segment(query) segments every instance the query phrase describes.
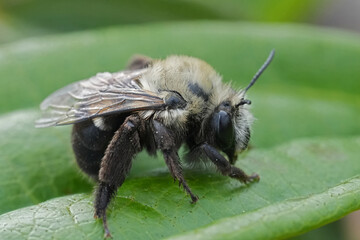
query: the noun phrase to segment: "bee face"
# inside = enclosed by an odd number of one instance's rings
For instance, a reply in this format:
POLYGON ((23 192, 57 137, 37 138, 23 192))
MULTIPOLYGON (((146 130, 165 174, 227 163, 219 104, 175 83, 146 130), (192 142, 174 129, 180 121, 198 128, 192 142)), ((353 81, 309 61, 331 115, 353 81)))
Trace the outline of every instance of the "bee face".
POLYGON ((250 129, 253 117, 249 111, 247 106, 243 106, 239 107, 232 103, 231 99, 226 99, 216 106, 204 121, 203 128, 201 131, 203 140, 218 148, 221 151, 225 153, 228 157, 229 162, 234 163, 236 160, 236 152, 241 152, 246 148, 250 139, 250 129))

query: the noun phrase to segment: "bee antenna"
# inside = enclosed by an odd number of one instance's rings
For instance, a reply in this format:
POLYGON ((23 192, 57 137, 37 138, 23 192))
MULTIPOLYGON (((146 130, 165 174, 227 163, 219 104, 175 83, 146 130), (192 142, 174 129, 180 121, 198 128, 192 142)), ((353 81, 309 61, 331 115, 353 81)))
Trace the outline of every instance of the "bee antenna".
POLYGON ((249 84, 245 89, 244 92, 248 92, 246 91, 253 86, 256 81, 261 75, 267 67, 268 67, 272 60, 274 56, 275 52, 274 48, 270 53, 268 57, 265 62, 257 72, 254 76, 249 84))

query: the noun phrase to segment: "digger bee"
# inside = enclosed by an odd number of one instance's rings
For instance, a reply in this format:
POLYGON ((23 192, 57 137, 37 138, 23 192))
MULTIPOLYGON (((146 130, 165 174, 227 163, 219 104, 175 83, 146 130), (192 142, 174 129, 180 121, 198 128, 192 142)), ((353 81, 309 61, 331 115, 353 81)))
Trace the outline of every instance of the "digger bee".
POLYGON ((73 124, 72 137, 72 147, 80 169, 97 182, 94 205, 95 209, 95 216, 102 219, 106 238, 111 236, 107 225, 106 210, 117 190, 123 183, 131 167, 134 156, 145 148, 152 155, 161 150, 172 177, 179 182, 190 196, 194 204, 199 198, 193 193, 184 178, 178 151, 183 144, 189 149, 185 157, 188 161, 207 160, 213 163, 220 173, 246 183, 260 180, 257 174, 249 175, 233 165, 236 160, 236 153, 245 149, 249 143, 252 117, 248 107, 251 103, 246 97, 246 93, 270 63, 274 55, 274 49, 246 88, 238 91, 231 88, 229 84, 223 83, 220 75, 208 64, 200 59, 184 56, 170 56, 163 60, 156 60, 140 56, 133 58, 126 70, 114 73, 99 73, 95 76, 69 85, 55 92, 43 101, 40 106, 44 116, 36 122, 36 127, 46 127, 73 124))

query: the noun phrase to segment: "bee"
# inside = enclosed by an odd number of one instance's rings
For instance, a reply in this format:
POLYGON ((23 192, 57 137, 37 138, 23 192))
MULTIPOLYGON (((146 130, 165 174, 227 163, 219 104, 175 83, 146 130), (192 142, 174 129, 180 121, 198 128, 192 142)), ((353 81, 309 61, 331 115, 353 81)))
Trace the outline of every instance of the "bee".
POLYGON ((170 56, 162 60, 155 60, 142 56, 137 56, 130 61, 127 70, 113 73, 105 72, 84 80, 73 83, 53 93, 39 105, 43 113, 42 118, 36 121, 36 127, 46 127, 73 124, 72 133, 72 146, 77 163, 81 170, 97 182, 94 204, 95 211, 94 218, 102 218, 105 237, 111 237, 107 224, 106 210, 110 202, 130 171, 134 156, 144 149, 152 156, 158 151, 162 152, 166 164, 173 178, 179 182, 194 203, 199 199, 191 190, 184 177, 178 151, 181 146, 185 145, 188 151, 185 157, 189 162, 195 162, 200 159, 213 163, 220 173, 246 183, 260 180, 257 174, 248 175, 242 170, 234 166, 238 153, 247 148, 250 137, 250 129, 253 119, 248 106, 252 102, 246 98, 246 93, 272 61, 274 54, 274 49, 245 89, 236 91, 228 84, 222 82, 222 77, 207 63, 197 58, 185 56, 170 56))

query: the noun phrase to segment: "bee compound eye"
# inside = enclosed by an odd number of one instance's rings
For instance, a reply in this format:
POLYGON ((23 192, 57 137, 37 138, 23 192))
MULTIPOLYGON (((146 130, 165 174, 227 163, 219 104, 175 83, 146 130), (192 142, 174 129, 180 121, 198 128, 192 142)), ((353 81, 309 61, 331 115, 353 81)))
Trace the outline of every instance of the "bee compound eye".
POLYGON ((232 122, 231 117, 228 113, 222 110, 218 111, 220 112, 215 113, 212 120, 212 124, 215 130, 216 141, 219 146, 224 149, 232 146, 234 141, 234 130, 232 122))

